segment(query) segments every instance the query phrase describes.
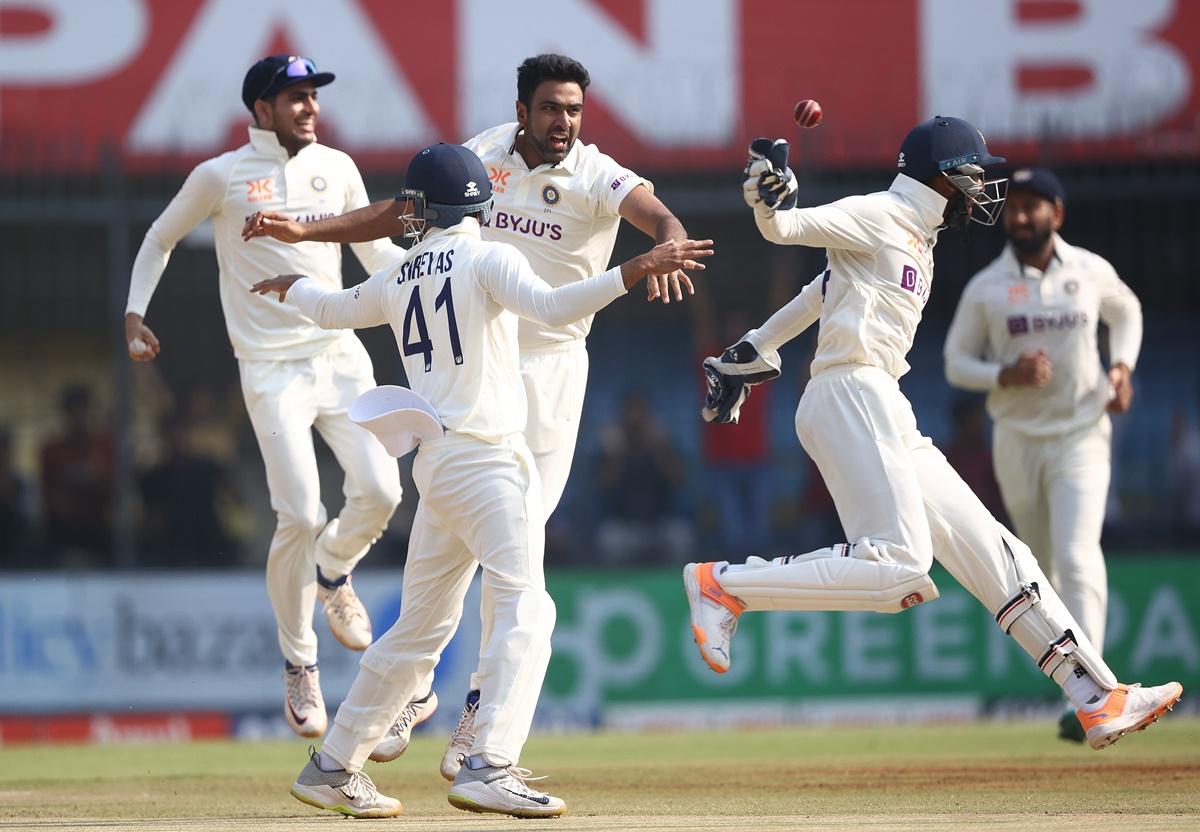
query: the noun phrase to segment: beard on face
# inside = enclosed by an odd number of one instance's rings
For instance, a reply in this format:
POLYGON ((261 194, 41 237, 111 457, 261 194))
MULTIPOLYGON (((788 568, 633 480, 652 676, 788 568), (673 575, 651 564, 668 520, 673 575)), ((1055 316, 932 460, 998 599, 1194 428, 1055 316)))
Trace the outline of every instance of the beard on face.
POLYGON ((1041 251, 1051 237, 1052 232, 1050 228, 1034 228, 1031 235, 1023 237, 1016 237, 1009 233, 1009 239, 1014 248, 1021 254, 1035 254, 1041 251))
POLYGON ((574 140, 568 133, 566 146, 561 151, 557 149, 552 148, 547 140, 540 139, 527 132, 527 136, 532 142, 540 158, 547 163, 556 163, 561 162, 570 151, 573 145, 574 140))

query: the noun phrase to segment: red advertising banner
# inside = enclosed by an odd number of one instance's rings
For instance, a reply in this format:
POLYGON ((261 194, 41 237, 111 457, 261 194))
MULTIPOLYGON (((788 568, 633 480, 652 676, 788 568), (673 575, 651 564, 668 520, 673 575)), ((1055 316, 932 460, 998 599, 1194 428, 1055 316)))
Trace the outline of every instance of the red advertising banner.
POLYGON ((306 54, 339 78, 322 92, 321 140, 351 152, 364 169, 396 169, 413 150, 437 140, 460 140, 514 116, 515 67, 530 54, 557 50, 579 59, 593 75, 582 137, 629 165, 649 170, 686 170, 738 165, 755 134, 793 137, 806 161, 827 166, 890 165, 899 141, 911 124, 939 112, 973 120, 999 151, 1018 158, 1050 154, 1056 159, 1200 157, 1200 3, 1183 0, 995 0, 982 4, 950 0, 791 0, 523 0, 519 4, 474 0, 418 4, 376 0, 117 0, 0 0, 0 169, 11 171, 94 171, 108 151, 135 165, 182 167, 244 142, 248 115, 240 100, 241 78, 254 59, 273 52, 306 54), (792 105, 802 97, 820 100, 826 117, 819 129, 800 131, 791 121, 792 105))

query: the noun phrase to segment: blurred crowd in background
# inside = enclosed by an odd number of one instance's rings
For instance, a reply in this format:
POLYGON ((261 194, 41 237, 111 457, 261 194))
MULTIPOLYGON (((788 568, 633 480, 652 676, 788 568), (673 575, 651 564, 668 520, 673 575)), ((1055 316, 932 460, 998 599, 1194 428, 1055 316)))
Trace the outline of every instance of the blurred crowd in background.
MULTIPOLYGON (((103 258, 105 240, 71 228, 5 228, 4 324, 8 330, 0 423, 0 567, 27 569, 135 567, 206 568, 261 565, 274 524, 261 461, 245 412, 218 305, 215 256, 203 234, 177 250, 147 319, 163 341, 163 353, 154 364, 130 366, 105 325, 120 318, 118 301, 103 315, 80 316, 124 292, 127 284, 109 288, 92 264, 103 258), (35 331, 59 345, 58 352, 30 341, 35 331), (45 313, 36 325, 20 312, 34 305, 45 313)), ((700 421, 703 356, 717 353, 785 302, 821 267, 821 252, 772 247, 758 239, 749 216, 735 203, 672 198, 686 192, 668 179, 659 192, 695 234, 715 237, 718 254, 692 297, 667 307, 648 304, 636 294, 598 316, 590 339, 592 363, 583 427, 567 493, 548 526, 548 562, 556 566, 673 565, 698 558, 797 553, 841 538, 840 525, 820 477, 794 437, 791 417, 804 385, 815 333, 807 333, 784 350, 784 377, 756 389, 737 426, 709 426, 700 421)), ((1175 194, 1164 208, 1154 189, 1162 171, 1091 169, 1065 175, 1070 195, 1064 238, 1106 255, 1143 301, 1147 325, 1133 411, 1115 419, 1114 472, 1105 536, 1108 552, 1195 551, 1200 535, 1200 395, 1193 278, 1187 256, 1176 256, 1178 216, 1200 218, 1200 193, 1175 194), (1174 219, 1163 224, 1144 217, 1147 203, 1174 219)), ((951 390, 942 376, 941 341, 963 283, 1004 244, 1000 229, 987 229, 939 246, 938 280, 903 385, 925 430, 997 517, 1005 514, 991 469, 990 430, 982 398, 951 390)), ((402 565, 417 495, 410 478, 411 457, 401 461, 405 500, 366 565, 402 565)), ((812 202, 886 186, 891 174, 882 171, 851 182, 807 176, 801 192, 812 202)), ((380 383, 404 383, 389 331, 363 332, 380 383)), ((165 175, 127 222, 131 249, 178 180, 165 175)), ((332 515, 341 505, 340 470, 319 440, 324 502, 332 515)), ((614 258, 619 259, 643 245, 635 230, 624 228, 614 258)), ((347 284, 363 277, 357 262, 347 257, 347 284)), ((724 179, 712 181, 710 194, 727 189, 724 179)), ((395 186, 367 182, 373 193, 395 186)))

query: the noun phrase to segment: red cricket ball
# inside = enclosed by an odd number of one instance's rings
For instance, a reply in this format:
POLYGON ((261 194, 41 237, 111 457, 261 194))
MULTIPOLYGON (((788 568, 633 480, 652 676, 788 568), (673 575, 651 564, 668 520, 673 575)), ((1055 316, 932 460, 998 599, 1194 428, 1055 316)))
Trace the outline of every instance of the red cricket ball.
POLYGON ((793 115, 796 123, 803 128, 816 128, 821 122, 823 114, 821 106, 817 101, 810 99, 805 99, 798 102, 795 106, 793 115))

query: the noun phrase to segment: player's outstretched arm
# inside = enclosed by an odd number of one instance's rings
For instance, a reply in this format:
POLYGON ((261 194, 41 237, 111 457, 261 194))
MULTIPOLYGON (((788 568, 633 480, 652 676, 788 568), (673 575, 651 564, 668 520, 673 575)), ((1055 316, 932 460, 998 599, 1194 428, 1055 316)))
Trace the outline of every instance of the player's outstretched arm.
MULTIPOLYGON (((688 240, 687 232, 676 216, 654 195, 651 187, 644 183, 631 191, 620 204, 619 212, 622 217, 658 243, 674 240, 688 240)), ((690 295, 695 293, 690 279, 684 271, 676 270, 669 274, 651 275, 647 280, 647 301, 661 299, 664 304, 670 303, 672 293, 677 301, 682 301, 684 288, 690 295)))
POLYGON ((277 212, 261 211, 254 213, 246 220, 242 232, 243 240, 249 241, 256 237, 266 236, 288 243, 307 241, 343 243, 355 243, 402 235, 404 230, 400 216, 403 206, 394 199, 378 201, 350 212, 333 217, 302 223, 277 212))
POLYGON ((534 273, 526 258, 510 245, 495 245, 487 249, 479 261, 477 275, 483 289, 504 308, 524 318, 551 326, 563 326, 595 313, 625 293, 642 279, 652 274, 667 274, 678 269, 703 269, 702 259, 713 255, 712 240, 670 240, 600 275, 554 288, 534 273))
POLYGON ((261 295, 278 294, 278 301, 282 303, 289 299, 305 315, 323 329, 345 329, 374 327, 388 322, 382 303, 382 286, 394 273, 394 268, 389 267, 375 273, 361 284, 339 291, 325 290, 304 275, 296 274, 280 275, 254 284, 248 291, 261 295))

